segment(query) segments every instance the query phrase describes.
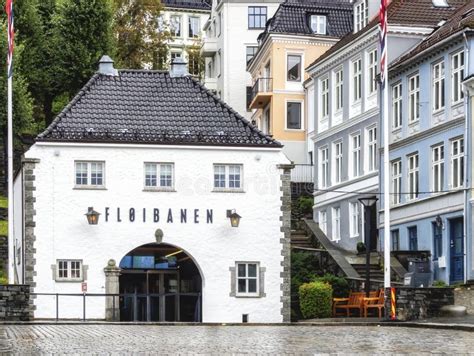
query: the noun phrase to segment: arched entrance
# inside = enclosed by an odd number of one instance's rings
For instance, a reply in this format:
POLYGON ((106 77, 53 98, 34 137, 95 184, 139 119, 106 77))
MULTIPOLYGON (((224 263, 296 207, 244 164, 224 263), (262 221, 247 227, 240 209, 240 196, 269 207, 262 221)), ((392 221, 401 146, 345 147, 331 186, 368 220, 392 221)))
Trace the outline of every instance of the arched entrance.
POLYGON ((185 321, 198 322, 202 320, 201 314, 202 306, 201 296, 202 288, 202 279, 198 268, 191 257, 180 248, 167 244, 150 243, 139 247, 130 252, 120 260, 121 275, 119 279, 119 288, 122 295, 120 299, 120 321, 185 321))

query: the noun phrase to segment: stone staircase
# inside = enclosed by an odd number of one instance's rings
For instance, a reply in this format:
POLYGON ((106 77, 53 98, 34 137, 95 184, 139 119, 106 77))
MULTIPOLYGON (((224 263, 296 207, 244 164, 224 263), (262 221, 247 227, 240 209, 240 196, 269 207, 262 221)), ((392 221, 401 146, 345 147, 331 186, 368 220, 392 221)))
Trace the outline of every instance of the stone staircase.
POLYGON ((291 233, 291 246, 292 248, 303 249, 312 249, 315 247, 312 242, 311 236, 310 236, 303 230, 292 230, 291 233))

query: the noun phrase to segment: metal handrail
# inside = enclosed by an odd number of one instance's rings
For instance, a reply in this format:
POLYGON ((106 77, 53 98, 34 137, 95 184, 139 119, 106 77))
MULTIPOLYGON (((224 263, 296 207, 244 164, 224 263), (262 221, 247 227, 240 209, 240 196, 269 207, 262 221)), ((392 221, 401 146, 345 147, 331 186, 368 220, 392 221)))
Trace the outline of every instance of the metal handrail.
POLYGON ((252 95, 251 102, 253 101, 258 94, 258 93, 265 92, 272 92, 273 90, 273 78, 269 78, 261 77, 263 78, 258 78, 255 82, 252 88, 252 95))

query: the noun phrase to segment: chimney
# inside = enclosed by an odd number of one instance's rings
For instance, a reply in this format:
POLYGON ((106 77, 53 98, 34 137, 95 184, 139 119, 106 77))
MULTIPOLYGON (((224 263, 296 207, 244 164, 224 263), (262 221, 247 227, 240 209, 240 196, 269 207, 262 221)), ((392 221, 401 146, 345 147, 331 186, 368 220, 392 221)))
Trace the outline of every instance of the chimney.
POLYGON ((103 55, 99 62, 99 67, 98 72, 101 74, 111 76, 118 76, 118 71, 114 67, 113 65, 114 61, 107 55, 103 55))
POLYGON ((175 57, 172 61, 169 73, 170 73, 170 77, 174 78, 177 77, 181 77, 188 76, 189 74, 187 64, 188 63, 184 61, 184 59, 180 57, 175 57))
POLYGON ((449 7, 449 3, 448 5, 447 0, 432 0, 433 6, 436 7, 449 7))

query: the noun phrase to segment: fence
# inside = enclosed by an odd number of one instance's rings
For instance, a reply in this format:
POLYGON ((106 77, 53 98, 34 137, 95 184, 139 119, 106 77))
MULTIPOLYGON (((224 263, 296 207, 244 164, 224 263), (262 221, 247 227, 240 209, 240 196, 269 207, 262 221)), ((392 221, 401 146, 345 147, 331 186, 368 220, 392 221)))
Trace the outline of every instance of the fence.
POLYGON ((292 169, 291 174, 291 182, 296 183, 313 183, 314 181, 314 165, 310 164, 295 164, 295 167, 292 169))
POLYGON ((55 297, 55 319, 57 322, 60 318, 60 297, 76 297, 81 299, 82 305, 82 320, 87 321, 87 298, 105 298, 109 297, 111 301, 110 305, 111 309, 110 318, 108 321, 120 321, 121 302, 122 305, 131 303, 131 307, 126 309, 131 310, 129 321, 181 321, 180 302, 181 298, 191 297, 196 298, 196 307, 194 319, 191 321, 199 322, 202 320, 201 315, 201 293, 121 293, 117 294, 85 293, 31 293, 31 296, 51 296, 55 297), (177 300, 174 310, 175 310, 173 320, 165 320, 165 306, 161 307, 162 301, 174 296, 177 300), (160 310, 163 312, 162 317, 156 320, 156 313, 152 310, 154 305, 160 305, 160 310), (139 309, 145 309, 145 312, 140 313, 139 309))

